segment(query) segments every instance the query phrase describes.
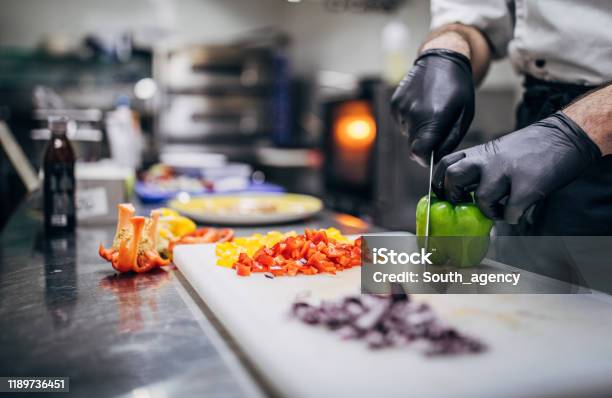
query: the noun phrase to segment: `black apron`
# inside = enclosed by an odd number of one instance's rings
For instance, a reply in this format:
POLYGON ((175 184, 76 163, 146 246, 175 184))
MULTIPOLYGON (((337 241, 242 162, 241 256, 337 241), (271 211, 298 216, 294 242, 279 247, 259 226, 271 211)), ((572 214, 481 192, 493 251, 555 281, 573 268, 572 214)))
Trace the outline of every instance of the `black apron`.
MULTIPOLYGON (((591 165, 575 180, 566 186, 552 193, 536 206, 530 221, 524 219, 515 227, 502 222, 496 223, 496 233, 499 237, 495 245, 500 261, 575 284, 592 287, 605 291, 612 292, 612 282, 609 275, 609 260, 612 247, 612 156, 605 156, 591 165)), ((556 112, 581 95, 595 88, 593 87, 546 82, 527 76, 524 83, 524 94, 516 112, 517 129, 523 128, 556 112)))
MULTIPOLYGON (((612 156, 608 155, 600 159, 587 168, 580 177, 561 189, 552 193, 535 208, 531 222, 523 221, 516 228, 505 225, 499 225, 498 230, 503 234, 517 234, 531 236, 579 236, 612 235, 612 156)), ((516 116, 517 130, 549 116, 566 106, 574 99, 597 87, 547 82, 527 76, 524 82, 524 90, 523 98, 517 109, 516 116)))

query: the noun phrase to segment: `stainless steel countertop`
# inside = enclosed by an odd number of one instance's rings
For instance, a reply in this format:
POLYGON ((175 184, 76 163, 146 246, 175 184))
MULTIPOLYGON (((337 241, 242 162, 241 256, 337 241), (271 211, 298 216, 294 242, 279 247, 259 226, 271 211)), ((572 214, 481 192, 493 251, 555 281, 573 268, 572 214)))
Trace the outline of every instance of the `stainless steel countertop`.
MULTIPOLYGON (((69 376, 71 395, 94 397, 130 395, 135 397, 212 396, 234 397, 265 395, 265 391, 219 329, 201 301, 175 267, 144 274, 117 274, 112 267, 98 256, 98 244, 103 241, 107 246, 112 240, 115 226, 79 227, 74 235, 63 237, 46 237, 42 227, 42 216, 37 207, 39 199, 35 196, 26 201, 11 219, 0 237, 0 376, 69 376)), ((365 232, 351 218, 326 211, 305 222, 282 226, 235 229, 239 236, 272 229, 285 230, 334 226, 347 233, 365 232)))

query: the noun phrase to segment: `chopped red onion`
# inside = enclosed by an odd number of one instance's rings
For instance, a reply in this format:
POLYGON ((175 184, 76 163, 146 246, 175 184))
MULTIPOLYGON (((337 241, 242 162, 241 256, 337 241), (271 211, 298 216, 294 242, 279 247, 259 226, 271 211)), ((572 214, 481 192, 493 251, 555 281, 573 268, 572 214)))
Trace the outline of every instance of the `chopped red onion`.
POLYGON ((410 344, 416 341, 426 342, 426 355, 444 355, 483 352, 487 347, 479 341, 463 335, 437 318, 434 312, 426 303, 413 303, 407 295, 394 294, 389 296, 381 296, 367 295, 346 297, 337 301, 324 301, 318 306, 299 299, 294 303, 292 309, 293 315, 303 322, 312 325, 322 325, 337 332, 344 339, 358 339, 365 340, 371 348, 375 349, 410 344))

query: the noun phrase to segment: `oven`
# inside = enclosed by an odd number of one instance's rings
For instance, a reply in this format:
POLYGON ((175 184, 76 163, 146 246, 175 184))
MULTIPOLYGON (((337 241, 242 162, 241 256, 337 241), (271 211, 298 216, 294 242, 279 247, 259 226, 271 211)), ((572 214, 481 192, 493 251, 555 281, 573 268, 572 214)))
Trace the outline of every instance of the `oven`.
POLYGON ((415 231, 415 211, 418 200, 427 193, 428 177, 427 169, 420 166, 408 158, 408 142, 391 116, 390 99, 394 88, 378 80, 363 80, 356 93, 331 99, 323 104, 325 166, 324 171, 326 204, 333 209, 366 218, 379 226, 390 229, 415 231))

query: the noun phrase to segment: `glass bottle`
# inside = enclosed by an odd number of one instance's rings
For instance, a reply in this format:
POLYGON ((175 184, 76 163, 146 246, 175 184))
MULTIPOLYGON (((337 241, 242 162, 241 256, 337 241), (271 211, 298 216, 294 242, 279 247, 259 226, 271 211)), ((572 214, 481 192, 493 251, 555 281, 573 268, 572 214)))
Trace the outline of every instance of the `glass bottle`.
POLYGON ((49 128, 51 132, 51 137, 45 153, 44 162, 44 212, 45 228, 48 233, 73 232, 76 224, 75 193, 76 187, 74 170, 75 158, 73 149, 67 135, 68 117, 49 117, 49 128))

